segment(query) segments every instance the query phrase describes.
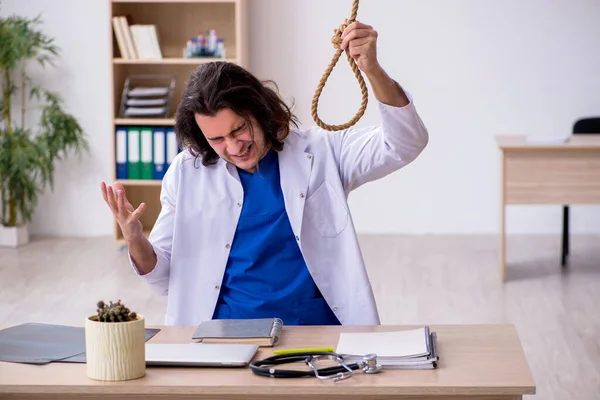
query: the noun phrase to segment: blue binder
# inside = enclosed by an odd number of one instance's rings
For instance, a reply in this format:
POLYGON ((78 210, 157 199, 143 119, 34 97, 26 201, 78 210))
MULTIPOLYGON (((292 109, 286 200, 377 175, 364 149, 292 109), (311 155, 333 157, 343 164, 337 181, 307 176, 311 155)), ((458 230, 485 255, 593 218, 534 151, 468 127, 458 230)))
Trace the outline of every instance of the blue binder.
POLYGON ((154 164, 153 173, 153 179, 158 180, 162 180, 166 171, 167 167, 166 159, 167 155, 166 132, 166 128, 158 127, 154 128, 153 135, 154 152, 153 159, 154 164))
POLYGON ((174 128, 170 127, 166 129, 166 160, 167 168, 169 167, 176 156, 179 152, 176 136, 174 128))
POLYGON ((127 164, 128 160, 127 154, 128 150, 128 136, 126 128, 118 127, 115 132, 115 139, 116 179, 123 180, 128 179, 128 168, 127 164))

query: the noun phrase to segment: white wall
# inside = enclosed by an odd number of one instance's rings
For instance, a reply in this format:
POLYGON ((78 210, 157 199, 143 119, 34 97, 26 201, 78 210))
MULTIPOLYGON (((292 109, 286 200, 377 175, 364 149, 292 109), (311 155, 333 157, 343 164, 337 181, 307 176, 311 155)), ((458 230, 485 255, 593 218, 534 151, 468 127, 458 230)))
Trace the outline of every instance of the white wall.
MULTIPOLYGON (((41 14, 43 23, 40 27, 48 35, 55 38, 55 42, 61 49, 61 56, 55 63, 55 68, 42 69, 34 64, 30 69, 30 76, 37 82, 52 90, 58 91, 64 100, 67 111, 75 115, 86 132, 90 145, 90 154, 84 158, 72 157, 57 164, 54 191, 45 193, 39 200, 38 208, 30 228, 32 233, 77 236, 112 235, 112 217, 101 196, 99 181, 110 178, 112 165, 110 149, 111 145, 110 66, 109 40, 111 36, 109 21, 109 2, 104 0, 83 1, 71 0, 4 0, 0 6, 2 16, 15 14, 31 17, 41 14)), ((29 119, 35 122, 35 114, 29 119)))
MULTIPOLYGON (((362 232, 393 233, 496 233, 499 221, 499 155, 493 138, 496 133, 531 133, 561 136, 569 132, 576 118, 600 113, 600 24, 600 3, 594 0, 515 0, 496 2, 470 0, 430 1, 369 0, 361 2, 357 19, 373 25, 379 32, 379 57, 384 68, 413 94, 417 106, 431 134, 430 145, 416 162, 400 172, 359 189, 349 198, 357 228, 362 232)), ((82 1, 74 0, 4 0, 0 13, 34 15, 42 11, 45 27, 63 49, 63 58, 50 83, 62 89, 70 110, 78 116, 88 131, 93 148, 91 158, 80 164, 75 158, 59 165, 56 192, 44 196, 32 227, 35 232, 68 235, 112 234, 111 216, 100 197, 99 180, 110 179, 109 120, 108 6, 106 0, 82 1), (74 47, 84 43, 83 51, 74 47)), ((310 108, 313 92, 334 51, 329 42, 334 28, 349 16, 352 0, 250 0, 250 69, 260 77, 276 80, 285 99, 295 99, 295 110, 304 126, 313 125, 310 108)), ((344 58, 339 61, 321 97, 319 115, 328 123, 340 123, 352 118, 360 103, 360 90, 344 58)), ((559 233, 561 226, 560 206, 510 206, 508 214, 508 232, 529 233, 559 233)), ((572 231, 578 233, 600 233, 600 206, 572 206, 572 231)), ((360 126, 378 123, 373 95, 360 126)))

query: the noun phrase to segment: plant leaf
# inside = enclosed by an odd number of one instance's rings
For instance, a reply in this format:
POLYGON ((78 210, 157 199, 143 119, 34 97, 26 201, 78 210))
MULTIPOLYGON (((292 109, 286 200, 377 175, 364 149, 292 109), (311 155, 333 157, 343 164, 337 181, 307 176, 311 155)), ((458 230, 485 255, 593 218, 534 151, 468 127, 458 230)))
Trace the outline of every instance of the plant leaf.
POLYGON ((4 18, 0 18, 0 61, 0 70, 14 70, 22 60, 35 59, 43 66, 51 62, 59 53, 59 49, 54 43, 54 39, 43 33, 37 26, 41 24, 40 15, 33 19, 29 19, 19 16, 11 16, 4 18))
MULTIPOLYGON (((52 191, 54 184, 55 161, 64 158, 71 150, 80 155, 90 150, 82 128, 74 116, 66 112, 58 94, 46 90, 42 87, 32 85, 30 79, 25 75, 30 99, 35 97, 40 103, 42 112, 39 124, 40 131, 35 134, 30 130, 23 127, 4 128, 0 133, 0 188, 2 224, 12 226, 23 224, 31 220, 40 194, 48 185, 52 191)), ((0 103, 4 110, 10 110, 10 103, 13 93, 20 89, 11 78, 15 71, 23 66, 27 60, 36 60, 43 66, 51 62, 59 52, 52 39, 35 27, 40 23, 39 16, 32 20, 21 17, 14 16, 6 18, 0 17, 0 78, 5 79, 2 83, 3 97, 0 103)))
MULTIPOLYGON (((37 202, 37 198, 44 186, 38 184, 41 165, 47 170, 48 162, 47 154, 36 143, 30 131, 16 128, 11 135, 3 135, 0 139, 1 148, 0 155, 0 181, 1 189, 6 193, 5 200, 13 199, 14 205, 19 212, 20 217, 16 224, 29 222, 37 202)), ((8 216, 2 216, 6 223, 8 216)))

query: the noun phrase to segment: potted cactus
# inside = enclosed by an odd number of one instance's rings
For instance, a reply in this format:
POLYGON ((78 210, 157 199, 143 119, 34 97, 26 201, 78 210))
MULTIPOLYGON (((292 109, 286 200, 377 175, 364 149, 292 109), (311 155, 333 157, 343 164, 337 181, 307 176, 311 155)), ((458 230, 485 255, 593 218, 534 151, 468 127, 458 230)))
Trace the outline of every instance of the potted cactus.
POLYGON ((143 316, 132 311, 123 304, 120 299, 116 303, 100 301, 97 304, 97 313, 87 318, 85 322, 85 331, 87 376, 92 379, 106 381, 121 381, 139 378, 145 376, 145 322, 143 316))

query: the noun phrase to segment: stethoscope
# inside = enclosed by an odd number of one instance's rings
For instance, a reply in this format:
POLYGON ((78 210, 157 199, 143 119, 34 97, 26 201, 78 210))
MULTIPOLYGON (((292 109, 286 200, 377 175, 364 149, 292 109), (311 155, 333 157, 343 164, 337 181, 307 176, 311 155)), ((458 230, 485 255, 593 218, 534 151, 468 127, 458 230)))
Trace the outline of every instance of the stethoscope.
MULTIPOLYGON (((316 377, 319 379, 333 379, 333 381, 337 381, 349 378, 354 375, 354 371, 360 369, 365 373, 370 374, 381 372, 382 366, 377 363, 377 359, 375 354, 362 355, 362 359, 352 363, 346 364, 342 355, 334 352, 300 352, 295 353, 276 355, 264 359, 251 362, 250 367, 256 375, 275 378, 289 378, 316 377), (279 369, 273 368, 274 366, 293 362, 303 362, 311 368, 311 371, 306 371, 279 369), (338 366, 329 367, 318 369, 314 364, 321 360, 330 360, 338 362, 338 366)), ((353 360, 357 356, 352 356, 353 360)))

